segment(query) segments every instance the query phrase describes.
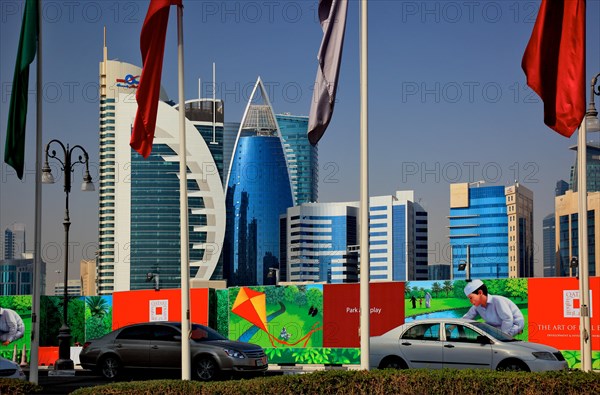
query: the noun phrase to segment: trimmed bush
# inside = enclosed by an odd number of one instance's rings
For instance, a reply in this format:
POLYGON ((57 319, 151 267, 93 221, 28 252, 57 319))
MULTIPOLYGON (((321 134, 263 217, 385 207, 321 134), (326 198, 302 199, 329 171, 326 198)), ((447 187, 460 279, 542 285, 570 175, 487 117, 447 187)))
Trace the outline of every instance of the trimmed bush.
POLYGON ((143 394, 151 395, 198 394, 204 395, 213 394, 228 395, 251 394, 304 394, 308 395, 333 394, 353 395, 358 394, 380 395, 395 394, 441 394, 496 394, 543 395, 558 394, 563 395, 600 394, 600 375, 596 373, 570 372, 553 372, 537 373, 515 372, 500 372, 477 370, 408 370, 404 371, 390 370, 369 371, 323 371, 306 374, 276 376, 246 380, 228 381, 205 383, 175 380, 165 380, 119 383, 76 390, 74 395, 100 394, 113 395, 126 393, 134 395, 143 394))
POLYGON ((16 379, 0 378, 0 394, 22 395, 36 393, 42 391, 42 387, 38 385, 32 383, 28 381, 16 379))

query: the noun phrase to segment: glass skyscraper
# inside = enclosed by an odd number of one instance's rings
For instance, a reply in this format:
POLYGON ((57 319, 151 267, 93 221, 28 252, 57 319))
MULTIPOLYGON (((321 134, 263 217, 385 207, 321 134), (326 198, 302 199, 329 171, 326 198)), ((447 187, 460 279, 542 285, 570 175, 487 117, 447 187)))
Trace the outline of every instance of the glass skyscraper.
POLYGON ((316 146, 312 146, 309 141, 307 136, 308 128, 308 116, 297 116, 286 113, 276 115, 277 123, 281 132, 291 180, 294 196, 295 206, 304 203, 316 202, 318 198, 318 150, 316 146))
POLYGON ((458 270, 461 263, 470 268, 470 278, 481 278, 533 277, 533 195, 530 190, 518 184, 509 187, 497 186, 482 186, 472 187, 468 183, 451 184, 451 196, 449 222, 450 236, 450 244, 452 248, 453 279, 466 279, 466 270, 462 271, 458 270))
MULTIPOLYGON (((104 61, 100 65, 100 191, 98 273, 98 293, 102 295, 120 291, 152 288, 154 284, 147 282, 147 273, 160 273, 160 288, 179 288, 181 284, 180 244, 179 143, 179 113, 168 100, 165 92, 161 90, 152 154, 146 160, 129 147, 129 139, 137 108, 135 94, 141 69, 126 63, 108 60, 105 47, 104 61)), ((188 212, 190 281, 209 281, 217 267, 225 232, 225 200, 219 168, 202 134, 205 130, 200 130, 186 118, 188 212)), ((190 109, 193 117, 195 113, 193 103, 190 109)))
POLYGON ((270 268, 279 268, 279 217, 289 207, 293 206, 293 198, 287 163, 277 122, 260 77, 254 88, 243 118, 241 124, 232 158, 227 185, 226 203, 227 211, 227 221, 224 251, 224 276, 228 281, 228 285, 260 285, 264 284, 270 268), (256 104, 261 99, 263 104, 256 104))

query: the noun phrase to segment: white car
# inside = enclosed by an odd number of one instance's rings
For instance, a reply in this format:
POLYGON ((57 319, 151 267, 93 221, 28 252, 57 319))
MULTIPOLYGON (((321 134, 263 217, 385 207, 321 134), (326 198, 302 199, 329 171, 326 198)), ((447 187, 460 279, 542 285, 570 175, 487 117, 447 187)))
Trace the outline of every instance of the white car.
POLYGON ((0 357, 0 378, 12 378, 24 380, 27 379, 21 367, 16 363, 2 357, 0 357))
POLYGON ((394 368, 399 369, 416 368, 439 369, 445 368, 532 371, 566 370, 568 366, 560 350, 545 345, 518 340, 485 323, 473 320, 440 318, 418 320, 407 323, 395 328, 380 336, 370 338, 370 368, 394 368))

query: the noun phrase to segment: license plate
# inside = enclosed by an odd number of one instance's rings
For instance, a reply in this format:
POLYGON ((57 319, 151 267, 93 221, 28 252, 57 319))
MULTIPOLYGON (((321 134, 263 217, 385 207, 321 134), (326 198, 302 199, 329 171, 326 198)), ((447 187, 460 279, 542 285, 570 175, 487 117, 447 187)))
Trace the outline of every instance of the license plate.
POLYGON ((259 359, 255 361, 257 367, 258 366, 264 366, 266 363, 266 358, 263 358, 259 359))

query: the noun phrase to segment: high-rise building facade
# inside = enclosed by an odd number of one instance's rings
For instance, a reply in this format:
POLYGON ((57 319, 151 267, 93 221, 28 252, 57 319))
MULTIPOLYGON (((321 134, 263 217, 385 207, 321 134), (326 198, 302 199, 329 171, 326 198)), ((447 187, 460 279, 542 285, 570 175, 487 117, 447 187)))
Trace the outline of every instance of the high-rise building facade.
POLYGON ((518 183, 509 187, 497 186, 472 186, 467 183, 451 184, 450 193, 449 237, 452 250, 453 279, 465 279, 469 269, 471 278, 533 277, 533 192, 518 183), (465 265, 465 270, 458 270, 461 264, 465 265))
MULTIPOLYGON (((588 141, 586 149, 587 192, 593 192, 600 191, 600 143, 596 141, 597 142, 588 141)), ((570 189, 576 192, 578 191, 578 184, 577 169, 578 155, 576 155, 575 164, 571 166, 570 179, 570 189)), ((570 148, 577 152, 577 145, 570 148)))
POLYGON ((82 295, 87 296, 97 296, 96 281, 97 280, 96 273, 96 259, 92 260, 80 260, 80 275, 81 289, 82 295))
POLYGON ((286 157, 284 153, 280 130, 261 79, 259 77, 252 93, 241 123, 230 166, 226 197, 227 221, 224 251, 224 276, 230 285, 263 285, 271 267, 279 267, 279 217, 288 208, 293 206, 293 198, 286 157))
MULTIPOLYGON (((79 296, 84 295, 82 292, 82 286, 80 280, 67 280, 67 296, 79 296)), ((64 296, 64 281, 59 283, 55 283, 54 288, 54 296, 64 296)))
POLYGON ((282 138, 294 195, 295 206, 304 203, 316 202, 318 198, 318 150, 316 146, 312 146, 309 141, 307 136, 308 128, 308 116, 297 116, 286 113, 276 115, 276 119, 280 130, 282 138))
POLYGON ((15 223, 5 229, 4 236, 4 259, 22 259, 24 258, 23 254, 26 253, 26 246, 25 225, 21 223, 15 223))
POLYGON ((281 281, 302 282, 306 281, 313 282, 342 283, 358 282, 358 251, 352 251, 352 247, 358 245, 358 205, 354 203, 305 203, 287 209, 287 213, 281 216, 281 258, 280 277, 281 281))
MULTIPOLYGON (((33 295, 34 260, 29 257, 22 259, 10 259, 0 260, 0 296, 17 295, 33 295)), ((46 263, 42 261, 40 270, 41 278, 41 294, 45 294, 46 263)))
MULTIPOLYGON (((555 213, 553 212, 544 217, 543 222, 543 273, 544 277, 551 277, 556 275, 557 250, 555 248, 556 244, 555 231, 556 228, 555 223, 555 213)), ((569 187, 569 184, 563 180, 559 180, 556 184, 554 197, 561 196, 565 194, 569 187)))
MULTIPOLYGON (((287 274, 287 281, 350 282, 358 281, 358 265, 360 254, 357 222, 359 206, 357 202, 345 203, 307 203, 288 209, 286 215, 282 217, 281 235, 282 245, 286 247, 282 252, 285 264, 281 268, 281 272, 287 274)), ((428 246, 428 214, 415 200, 413 191, 397 191, 395 195, 370 197, 369 237, 370 243, 370 281, 399 281, 428 280, 427 252, 428 246)))
POLYGON ((372 197, 370 199, 369 229, 370 251, 370 281, 411 281, 428 279, 427 255, 428 243, 428 214, 414 199, 414 191, 397 191, 395 195, 372 197))
MULTIPOLYGON (((104 61, 100 63, 100 157, 98 283, 98 293, 102 295, 120 291, 151 288, 153 284, 146 282, 147 272, 160 273, 161 288, 179 288, 181 284, 180 244, 179 143, 179 112, 169 103, 165 91, 161 90, 154 141, 151 155, 146 160, 128 146, 137 108, 135 94, 141 69, 126 63, 108 60, 105 46, 104 61)), ((213 156, 202 135, 193 123, 186 119, 185 124, 186 142, 189 233, 189 274, 192 282, 209 280, 217 267, 225 232, 225 209, 222 183, 213 156)))
MULTIPOLYGON (((579 236, 578 232, 579 228, 579 216, 578 212, 579 204, 578 200, 579 192, 574 192, 570 190, 563 195, 555 197, 555 216, 556 220, 555 231, 555 251, 559 251, 556 255, 556 265, 555 276, 574 276, 577 274, 574 268, 569 267, 572 257, 579 257, 579 236)), ((596 235, 600 235, 600 192, 589 192, 587 198, 588 213, 587 217, 588 239, 588 258, 589 276, 595 276, 600 274, 600 242, 597 241, 596 235)))

